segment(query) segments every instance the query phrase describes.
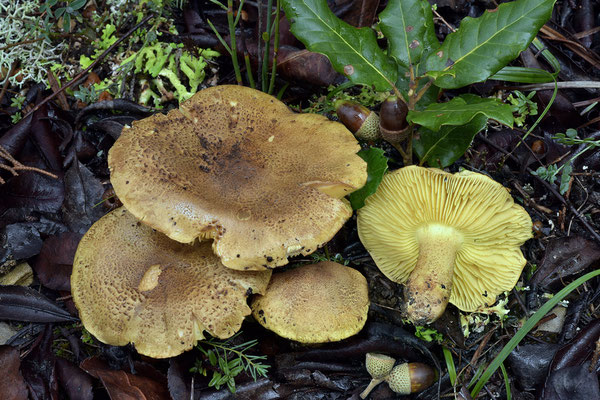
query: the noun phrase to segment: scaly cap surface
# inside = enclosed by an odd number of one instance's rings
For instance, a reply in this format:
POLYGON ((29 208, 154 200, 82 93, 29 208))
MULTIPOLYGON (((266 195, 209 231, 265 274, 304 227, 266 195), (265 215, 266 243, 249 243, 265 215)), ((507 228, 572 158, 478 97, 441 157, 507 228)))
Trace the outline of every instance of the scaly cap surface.
POLYGON ((245 316, 251 313, 246 301, 248 293, 262 293, 267 285, 272 271, 235 271, 222 265, 208 243, 184 244, 175 241, 139 222, 123 207, 108 214, 95 223, 83 237, 76 252, 71 280, 73 298, 85 328, 102 342, 118 346, 133 343, 139 353, 156 358, 172 357, 192 348, 198 340, 203 339, 205 330, 217 338, 228 338, 238 331, 245 316))
POLYGON ((360 272, 333 262, 325 261, 274 274, 265 294, 254 298, 251 305, 253 315, 261 325, 283 337, 303 343, 320 343, 338 341, 358 333, 366 322, 369 305, 367 281, 360 272))
POLYGON ((363 186, 366 180, 366 164, 356 153, 361 149, 352 134, 341 124, 316 114, 296 114, 275 98, 256 90, 239 86, 218 86, 203 90, 166 115, 160 114, 135 122, 131 128, 126 128, 109 153, 108 160, 114 189, 126 208, 140 220, 177 241, 189 243, 198 238, 212 238, 214 251, 228 268, 257 270, 286 264, 289 256, 311 253, 332 238, 353 212, 344 196, 363 186))

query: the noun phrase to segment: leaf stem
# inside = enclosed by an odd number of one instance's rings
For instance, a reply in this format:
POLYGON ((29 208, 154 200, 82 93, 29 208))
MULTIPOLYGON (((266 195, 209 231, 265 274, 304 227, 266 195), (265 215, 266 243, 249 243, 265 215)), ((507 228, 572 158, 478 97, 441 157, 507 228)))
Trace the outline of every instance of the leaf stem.
MULTIPOLYGON (((267 23, 266 30, 262 35, 262 39, 265 43, 265 46, 261 73, 262 77, 261 81, 262 85, 262 91, 266 93, 268 88, 267 85, 268 63, 270 54, 270 40, 271 28, 272 6, 272 0, 268 0, 267 4, 266 23, 267 23)), ((262 7, 262 1, 261 4, 262 7)))
POLYGON ((236 79, 238 85, 242 85, 242 78, 239 66, 237 55, 236 39, 235 30, 235 25, 233 9, 233 0, 227 0, 227 17, 229 29, 230 36, 231 50, 230 52, 236 79))
POLYGON ((277 59, 279 44, 279 24, 280 8, 281 8, 280 4, 280 0, 276 0, 276 12, 274 24, 274 30, 275 28, 274 37, 272 65, 270 81, 268 90, 268 94, 272 94, 274 89, 275 79, 276 75, 277 59))

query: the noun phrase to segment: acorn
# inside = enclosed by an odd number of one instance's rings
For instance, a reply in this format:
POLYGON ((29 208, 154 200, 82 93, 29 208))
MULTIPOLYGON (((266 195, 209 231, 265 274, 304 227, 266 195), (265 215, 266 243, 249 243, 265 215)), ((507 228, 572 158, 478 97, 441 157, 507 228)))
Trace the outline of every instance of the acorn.
POLYGON ((376 141, 380 139, 381 135, 379 131, 379 124, 380 126, 379 116, 374 111, 370 110, 362 105, 351 101, 339 99, 335 102, 334 106, 339 119, 357 138, 368 141, 376 141))
POLYGON ((408 125, 406 118, 408 111, 408 107, 404 101, 396 96, 391 95, 381 104, 379 127, 380 132, 383 139, 391 143, 398 143, 406 139, 408 132, 408 125))
POLYGON ((429 387, 436 381, 437 377, 436 371, 427 364, 420 363, 405 363, 395 366, 387 377, 386 380, 391 390, 396 393, 405 395, 407 394, 419 392, 429 387))
POLYGON ((367 387, 359 396, 363 399, 367 397, 374 387, 385 380, 392 370, 396 361, 394 358, 383 354, 375 353, 367 353, 365 362, 366 368, 372 379, 367 387))

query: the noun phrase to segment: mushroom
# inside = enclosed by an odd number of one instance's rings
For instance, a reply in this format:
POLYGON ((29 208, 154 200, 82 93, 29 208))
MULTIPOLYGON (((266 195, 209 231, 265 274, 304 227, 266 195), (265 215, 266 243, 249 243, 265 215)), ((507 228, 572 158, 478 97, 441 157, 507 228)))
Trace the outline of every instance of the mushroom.
POLYGON ((232 270, 222 265, 208 242, 191 245, 173 241, 164 235, 137 221, 132 214, 121 208, 104 216, 93 225, 80 241, 75 257, 71 282, 73 299, 85 328, 102 342, 118 346, 133 343, 139 353, 156 358, 172 357, 192 348, 198 340, 203 339, 205 331, 218 338, 228 338, 238 331, 245 316, 251 314, 246 299, 249 294, 264 292, 272 271, 255 271, 245 272, 232 270))
POLYGON ((258 270, 287 264, 289 256, 310 254, 330 240, 352 214, 350 205, 343 197, 363 186, 367 179, 366 164, 356 153, 360 148, 355 138, 343 125, 316 114, 296 114, 272 96, 246 87, 225 85, 202 90, 167 115, 158 114, 133 123, 132 128, 125 128, 109 153, 108 160, 114 189, 126 208, 140 220, 179 242, 189 243, 197 239, 213 239, 213 249, 226 267, 242 270, 258 270))
POLYGON ((366 205, 358 211, 358 231, 360 239, 373 258, 379 269, 392 281, 405 284, 406 311, 410 320, 419 325, 433 322, 445 311, 448 301, 464 311, 475 311, 480 307, 493 304, 497 295, 512 288, 516 283, 526 262, 519 247, 531 236, 532 221, 526 211, 514 202, 507 189, 485 175, 464 170, 454 175, 440 170, 411 166, 391 172, 384 177, 376 193, 366 199, 366 205))
POLYGON ((320 343, 338 341, 358 333, 366 322, 369 305, 367 281, 360 272, 348 267, 329 261, 299 267, 274 274, 265 293, 254 298, 251 304, 252 314, 258 322, 266 328, 285 338, 304 343, 320 343))

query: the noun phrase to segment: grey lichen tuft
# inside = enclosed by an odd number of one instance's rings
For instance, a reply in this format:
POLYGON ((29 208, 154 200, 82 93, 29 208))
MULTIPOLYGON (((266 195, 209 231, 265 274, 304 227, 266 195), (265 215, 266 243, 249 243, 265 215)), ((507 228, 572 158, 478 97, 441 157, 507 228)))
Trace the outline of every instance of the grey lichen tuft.
POLYGON ((28 81, 33 81, 37 83, 46 81, 48 71, 53 64, 61 61, 60 53, 64 47, 63 43, 53 44, 45 34, 43 20, 39 17, 40 2, 33 0, 21 0, 7 1, 1 0, 0 8, 0 86, 8 80, 11 85, 21 87, 28 81))

